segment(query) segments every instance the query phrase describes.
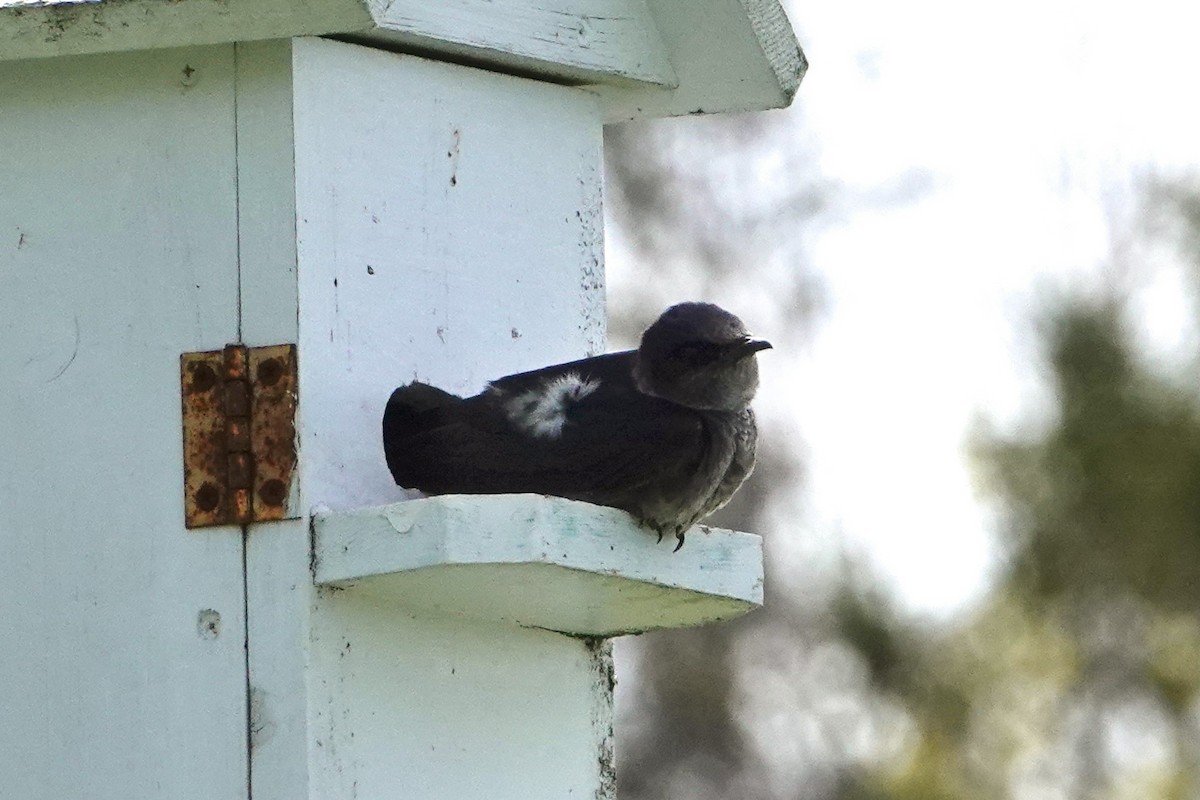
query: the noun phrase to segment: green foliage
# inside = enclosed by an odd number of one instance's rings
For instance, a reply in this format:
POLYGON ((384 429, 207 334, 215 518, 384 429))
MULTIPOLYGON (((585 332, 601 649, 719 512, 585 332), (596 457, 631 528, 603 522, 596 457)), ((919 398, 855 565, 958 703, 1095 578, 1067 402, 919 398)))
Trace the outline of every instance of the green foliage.
MULTIPOLYGON (((1070 797, 1192 798, 1199 788, 1197 755, 1188 745, 1189 718, 1200 699, 1200 405, 1193 375, 1155 360, 1136 346, 1125 296, 1112 288, 1096 297, 1062 296, 1047 305, 1036 328, 1054 401, 1042 421, 1013 436, 979 431, 972 448, 984 491, 1001 511, 1009 570, 989 599, 959 629, 941 637, 898 623, 861 602, 834 606, 841 634, 865 656, 879 690, 899 698, 915 727, 915 743, 901 759, 855 777, 837 796, 843 800, 863 798, 973 800, 1021 796, 1021 775, 1056 786, 1070 797), (1166 757, 1140 765, 1118 762, 1105 737, 1120 727, 1129 737, 1159 735, 1174 741, 1166 757)), ((1161 192, 1177 233, 1200 268, 1200 194, 1175 188, 1161 192)))
POLYGON ((1067 595, 1080 599, 1102 593, 1131 594, 1165 610, 1200 609, 1200 420, 1194 398, 1150 369, 1134 355, 1117 300, 1101 302, 1068 301, 1051 313, 1046 326, 1046 344, 1057 391, 1057 421, 1050 431, 1032 441, 990 438, 977 448, 982 465, 990 474, 991 486, 1009 511, 1009 534, 1018 555, 1015 578, 1037 595, 1051 599, 1067 595))
MULTIPOLYGON (((1200 758, 1188 744, 1189 719, 1200 702, 1200 404, 1195 375, 1157 363, 1136 346, 1124 292, 1112 287, 1096 296, 1061 296, 1048 304, 1033 332, 1041 343, 1054 402, 1042 421, 1015 435, 980 430, 972 446, 984 493, 1002 513, 1006 572, 974 615, 951 630, 900 620, 878 598, 849 584, 830 598, 788 589, 781 575, 770 575, 771 600, 766 611, 736 625, 644 637, 637 693, 641 724, 622 744, 621 795, 629 800, 736 797, 751 800, 994 800, 1036 796, 1180 800, 1200 793, 1200 758), (826 747, 798 753, 795 741, 763 741, 747 733, 765 722, 747 718, 738 696, 770 686, 770 700, 826 737, 826 747), (864 755, 852 740, 856 712, 885 706, 901 710, 879 725, 901 745, 864 755), (845 679, 811 670, 806 658, 822 648, 855 653, 863 675, 823 689, 812 681, 845 679), (1159 760, 1116 757, 1106 737, 1120 727, 1135 750, 1155 735, 1172 739, 1159 760), (805 781, 790 788, 778 775, 789 768, 805 781)), ((608 133, 617 212, 628 223, 635 245, 656 263, 655 279, 674 285, 680 277, 670 264, 700 265, 709 289, 777 281, 770 294, 795 315, 811 320, 819 290, 804 270, 764 271, 779 231, 810 229, 826 205, 819 181, 797 180, 794 196, 736 213, 755 192, 733 191, 728 209, 721 205, 723 183, 713 171, 697 185, 677 165, 688 139, 624 127, 608 133)), ((1193 185, 1154 186, 1152 214, 1162 218, 1153 235, 1174 234, 1191 266, 1193 308, 1200 317, 1200 192, 1193 185)), ((800 465, 765 446, 756 478, 718 522, 754 530, 768 527, 761 511, 804 478, 800 465)), ((734 124, 720 148, 754 139, 734 124)), ((712 152, 692 147, 698 165, 712 152)), ((806 726, 782 726, 781 739, 806 726)), ((1137 265, 1123 264, 1136 284, 1137 265)))
MULTIPOLYGON (((984 677, 963 691, 970 700, 973 729, 969 738, 1008 742, 1001 761, 1012 767, 1031 754, 1067 745, 1058 783, 1075 786, 1078 796, 1192 797, 1197 789, 1195 756, 1186 745, 1187 718, 1200 692, 1200 416, 1194 377, 1176 367, 1174 371, 1139 349, 1131 332, 1129 304, 1121 293, 1111 287, 1098 298, 1060 297, 1046 309, 1039 332, 1055 397, 1048 423, 1020 436, 979 435, 974 450, 986 491, 1003 510, 1011 570, 996 596, 965 631, 976 644, 965 652, 984 677), (1130 731, 1156 729, 1175 738, 1174 757, 1142 768, 1120 767, 1104 744, 1103 730, 1115 723, 1130 731), (1075 731, 1064 726, 1068 713, 1084 721, 1075 731), (1022 709, 1020 717, 1005 713, 1006 706, 1022 709)), ((1161 192, 1184 242, 1200 242, 1200 195, 1175 189, 1161 192)), ((931 709, 914 694, 907 695, 918 714, 931 709)))

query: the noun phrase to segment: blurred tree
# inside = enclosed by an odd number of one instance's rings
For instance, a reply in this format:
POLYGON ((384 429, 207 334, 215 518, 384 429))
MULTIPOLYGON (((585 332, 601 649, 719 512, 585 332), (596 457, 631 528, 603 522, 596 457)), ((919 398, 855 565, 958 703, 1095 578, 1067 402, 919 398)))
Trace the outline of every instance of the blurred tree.
MULTIPOLYGON (((771 549, 789 535, 772 512, 803 480, 802 455, 778 419, 765 416, 760 468, 736 500, 715 523, 765 533, 771 593, 768 609, 733 624, 643 637, 636 645, 636 678, 623 705, 635 710, 620 737, 619 793, 623 800, 733 798, 772 800, 976 800, 990 798, 1199 798, 1200 794, 1200 408, 1194 377, 1200 356, 1181 368, 1158 362, 1138 344, 1129 296, 1140 265, 1122 263, 1101 292, 1053 297, 1036 324, 1055 401, 1047 417, 1013 435, 981 427, 973 446, 982 492, 1000 508, 1008 571, 973 615, 946 628, 905 621, 866 587, 855 562, 837 577, 782 571, 771 549)), ((821 307, 820 281, 805 257, 808 238, 845 200, 845 192, 814 175, 785 115, 759 115, 747 119, 691 120, 611 128, 607 136, 612 208, 641 261, 655 264, 616 307, 630 310, 612 329, 625 343, 669 301, 690 297, 752 305, 776 323, 789 320, 793 346, 808 336, 821 307)), ((1154 235, 1174 234, 1191 266, 1193 304, 1200 321, 1200 189, 1176 182, 1151 189, 1154 235)))
MULTIPOLYGON (((641 265, 628 288, 612 282, 613 337, 627 347, 668 302, 702 298, 741 312, 753 329, 769 331, 777 349, 763 359, 766 381, 757 404, 761 434, 758 469, 730 505, 711 520, 714 524, 764 534, 770 594, 766 609, 734 623, 689 631, 651 634, 620 646, 629 676, 619 690, 619 793, 622 800, 703 800, 707 798, 822 799, 842 796, 848 770, 874 757, 881 739, 894 748, 903 717, 893 701, 872 692, 871 669, 893 656, 876 641, 861 654, 839 628, 843 620, 829 611, 834 602, 852 603, 841 584, 837 557, 797 564, 785 558, 800 526, 795 511, 804 477, 802 443, 796 439, 792 405, 771 391, 768 378, 800 353, 821 313, 821 282, 808 257, 809 241, 826 221, 844 212, 847 192, 817 175, 812 150, 800 139, 797 110, 744 117, 698 118, 610 127, 606 134, 609 209, 641 265)), ((929 184, 905 175, 885 202, 908 200, 929 184)), ((880 202, 872 196, 851 201, 858 206, 880 202)))
MULTIPOLYGON (((796 127, 779 114, 611 125, 605 135, 610 208, 639 261, 655 266, 640 272, 637 286, 623 296, 612 324, 613 337, 632 347, 635 335, 671 301, 702 298, 732 308, 753 306, 756 316, 746 320, 753 327, 773 322, 773 331, 784 331, 790 342, 775 341, 780 353, 805 337, 820 305, 819 283, 804 254, 808 236, 827 204, 830 190, 810 175, 802 151, 792 140, 796 127)), ((639 677, 625 706, 638 709, 634 720, 620 738, 619 796, 625 800, 683 798, 766 797, 765 767, 739 718, 742 689, 739 642, 775 625, 780 605, 734 624, 645 636, 636 644, 639 677)), ((714 524, 768 533, 768 512, 779 493, 793 494, 803 475, 799 447, 772 433, 780 424, 760 411, 761 443, 757 470, 731 504, 712 520, 714 524)))
POLYGON ((800 338, 808 333, 821 301, 820 281, 807 256, 806 246, 836 192, 814 175, 809 149, 795 139, 794 111, 762 114, 688 118, 607 126, 605 134, 608 204, 620 231, 632 244, 638 260, 649 268, 639 271, 638 289, 624 297, 612 333, 629 340, 660 313, 663 300, 692 297, 752 303, 765 317, 786 319, 788 331, 800 338))
MULTIPOLYGON (((867 639, 900 638, 905 669, 876 672, 876 685, 899 695, 917 726, 917 744, 905 758, 866 776, 851 797, 928 798, 1200 798, 1200 464, 1200 408, 1191 359, 1176 367, 1138 346, 1133 299, 1141 275, 1136 264, 1121 264, 1097 293, 1060 296, 1048 301, 1037 328, 1055 398, 1048 418, 1013 436, 981 427, 973 447, 984 493, 1001 507, 1009 571, 991 598, 960 628, 927 642, 891 626, 867 639)), ((1200 189, 1174 183, 1150 191, 1152 217, 1180 224, 1152 228, 1160 234, 1173 228, 1192 263, 1192 276, 1200 275, 1200 189)), ((1179 288, 1196 293, 1200 281, 1179 288)))
POLYGON ((1035 596, 1081 604, 1093 597, 1129 594, 1165 611, 1200 609, 1200 417, 1194 396, 1140 362, 1124 324, 1125 314, 1119 297, 1108 296, 1098 301, 1070 301, 1050 312, 1044 334, 1057 391, 1057 425, 1033 442, 992 438, 981 446, 982 462, 991 469, 991 484, 1008 506, 1017 558, 1015 577, 1035 596))

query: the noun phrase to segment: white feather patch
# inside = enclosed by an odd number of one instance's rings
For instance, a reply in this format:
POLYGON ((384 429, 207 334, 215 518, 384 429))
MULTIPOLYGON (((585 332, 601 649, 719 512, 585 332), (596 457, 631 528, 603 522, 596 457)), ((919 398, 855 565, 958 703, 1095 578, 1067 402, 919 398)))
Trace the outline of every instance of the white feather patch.
POLYGON ((556 438, 560 436, 565 425, 569 405, 586 397, 599 388, 599 382, 584 380, 576 373, 571 372, 548 382, 543 387, 520 394, 508 401, 505 407, 510 419, 513 423, 536 437, 547 438, 556 438))

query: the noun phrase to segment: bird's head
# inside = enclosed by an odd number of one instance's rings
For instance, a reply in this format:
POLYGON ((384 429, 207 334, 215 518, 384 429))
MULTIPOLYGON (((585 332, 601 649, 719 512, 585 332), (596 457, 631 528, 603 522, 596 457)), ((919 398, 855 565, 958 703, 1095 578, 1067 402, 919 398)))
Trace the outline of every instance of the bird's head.
POLYGON ((634 368, 634 375, 639 391, 692 408, 709 410, 738 411, 749 405, 758 386, 757 352, 772 347, 768 341, 752 338, 739 318, 715 305, 704 303, 690 302, 671 306, 643 333, 634 368))

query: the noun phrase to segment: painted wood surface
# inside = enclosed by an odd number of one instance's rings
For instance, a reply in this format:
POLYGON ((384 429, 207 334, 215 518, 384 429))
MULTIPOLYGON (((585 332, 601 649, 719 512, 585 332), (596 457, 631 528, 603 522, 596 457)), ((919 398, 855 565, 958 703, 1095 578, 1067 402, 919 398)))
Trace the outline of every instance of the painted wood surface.
MULTIPOLYGON (((415 377, 468 393, 492 377, 604 350, 600 167, 603 106, 592 92, 322 40, 295 40, 0 64, 0 186, 0 369, 9 387, 0 400, 0 588, 0 634, 16 657, 0 659, 0 710, 21 723, 0 734, 1 787, 21 798, 392 798, 612 798, 612 655, 604 643, 426 608, 403 610, 368 594, 313 587, 308 519, 256 525, 246 531, 182 528, 178 359, 180 351, 295 341, 299 348, 299 504, 351 509, 398 499, 379 448, 379 420, 391 387, 415 377)), ((616 571, 593 536, 583 536, 597 564, 616 571)))
POLYGON ((309 678, 313 716, 311 797, 435 800, 558 800, 575 797, 611 800, 611 655, 604 645, 547 632, 495 626, 452 617, 429 618, 406 614, 366 596, 324 589, 312 631, 314 658, 309 678))
POLYGON ((347 513, 319 513, 314 519, 314 574, 317 582, 376 597, 401 609, 445 616, 460 616, 582 635, 605 636, 703 624, 734 618, 760 606, 763 598, 762 542, 759 536, 702 526, 693 527, 682 550, 673 553, 674 538, 660 543, 623 511, 541 495, 450 496, 409 501, 347 513))
POLYGON ((248 798, 241 531, 233 527, 185 531, 182 510, 179 353, 220 347, 237 336, 237 272, 233 118, 233 47, 220 47, 0 64, 0 377, 0 691, 0 795, 25 800, 164 798, 248 798))
POLYGON ((294 84, 300 323, 301 445, 309 462, 302 472, 302 503, 348 509, 385 503, 399 497, 382 456, 380 425, 385 402, 394 387, 418 378, 456 392, 478 392, 491 378, 597 353, 604 349, 600 111, 591 93, 318 39, 297 41, 294 84))
MULTIPOLYGON (((295 500, 290 507, 300 509, 305 518, 251 526, 246 545, 249 717, 251 773, 254 800, 290 800, 320 796, 310 793, 309 749, 313 738, 308 718, 311 636, 311 617, 317 604, 308 563, 309 556, 307 508, 295 500)), ((298 341, 295 180, 291 41, 279 40, 236 44, 237 113, 240 281, 239 323, 244 342, 253 345, 298 341)), ((296 473, 308 468, 300 450, 296 473)), ((300 404, 307 402, 301 386, 300 404)))
MULTIPOLYGON (((318 503, 346 510, 397 499, 380 450, 379 421, 390 388, 415 377, 468 393, 498 375, 601 351, 604 345, 600 140, 604 106, 592 92, 322 40, 302 39, 0 64, 0 281, 0 370, 9 388, 0 403, 0 641, 0 707, 8 724, 0 735, 0 789, 23 798, 248 798, 349 797, 510 798, 612 797, 612 650, 593 640, 381 605, 375 597, 312 584, 308 519, 224 529, 183 530, 178 363, 182 351, 295 341, 300 349, 299 509, 318 503)), ((112 20, 117 8, 148 9, 139 1, 68 10, 52 2, 64 41, 112 20)), ((234 18, 248 0, 230 0, 234 18)), ((0 10, 0 31, 14 10, 0 10)))
POLYGON ((618 88, 601 84, 592 87, 602 99, 608 122, 650 117, 758 111, 789 106, 807 69, 807 62, 784 11, 778 0, 704 0, 700 2, 679 2, 675 0, 648 0, 679 81, 671 90, 643 87, 618 88))
POLYGON ((558 0, 552 4, 537 0, 443 0, 433 3, 416 0, 231 0, 215 5, 208 0, 128 0, 119 3, 0 0, 0 60, 195 44, 258 40, 318 34, 334 35, 385 49, 406 51, 562 84, 586 85, 598 94, 607 120, 766 109, 789 105, 807 65, 779 0, 558 0))
MULTIPOLYGON (((417 376, 465 391, 495 374, 599 351, 604 343, 600 185, 600 111, 589 93, 320 40, 239 46, 239 150, 257 159, 240 161, 243 264, 253 252, 260 266, 243 276, 242 328, 249 341, 297 340, 299 344, 302 507, 322 503, 345 508, 397 499, 380 450, 380 416, 392 387, 417 376)), ((307 521, 253 526, 248 543, 252 772, 255 797, 506 798, 611 797, 611 715, 611 650, 557 634, 420 617, 336 590, 313 587, 307 521)))
POLYGON ((211 0, 126 0, 120 3, 109 0, 38 0, 32 3, 21 0, 0 0, 0 60, 53 57, 57 56, 250 41, 306 35, 370 30, 374 24, 365 0, 227 0, 215 5, 211 0))
POLYGON ((678 79, 645 0, 558 0, 550 4, 542 0, 511 0, 501 5, 490 0, 445 0, 436 4, 414 0, 373 0, 377 30, 371 35, 393 41, 436 48, 438 52, 481 60, 491 66, 545 74, 579 83, 610 83, 627 86, 645 84, 668 89, 677 85, 678 79))
MULTIPOLYGON (((382 458, 379 433, 383 406, 393 386, 418 377, 458 391, 473 391, 498 374, 600 351, 604 343, 600 182, 600 109, 586 92, 322 40, 301 40, 294 48, 294 104, 300 329, 302 494, 303 503, 355 508, 399 497, 382 458)), ((413 797, 505 798, 528 800, 597 795, 603 786, 592 699, 598 679, 585 642, 550 634, 532 635, 518 628, 478 628, 454 619, 400 626, 397 612, 335 591, 320 590, 311 620, 309 653, 311 789, 320 797, 357 790, 361 797, 390 797, 408 787, 413 797), (471 678, 457 682, 457 662, 471 678)))

